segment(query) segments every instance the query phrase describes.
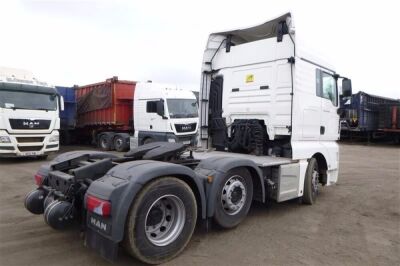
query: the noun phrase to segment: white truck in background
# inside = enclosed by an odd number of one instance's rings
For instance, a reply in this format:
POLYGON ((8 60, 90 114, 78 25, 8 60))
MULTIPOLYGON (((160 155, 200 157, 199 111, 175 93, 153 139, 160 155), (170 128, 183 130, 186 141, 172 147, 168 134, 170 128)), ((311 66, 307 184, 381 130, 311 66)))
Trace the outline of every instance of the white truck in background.
POLYGON ((133 104, 134 122, 134 134, 130 139, 130 149, 138 147, 139 145, 146 144, 157 141, 180 142, 186 145, 196 145, 198 128, 198 106, 195 94, 191 91, 186 89, 178 88, 176 86, 150 82, 138 82, 136 85, 133 104))
POLYGON ((0 157, 10 157, 33 156, 42 158, 46 158, 49 153, 58 151, 59 147, 59 129, 60 125, 59 114, 59 110, 63 108, 63 99, 57 93, 55 88, 34 78, 32 74, 27 71, 9 68, 0 68, 0 157))

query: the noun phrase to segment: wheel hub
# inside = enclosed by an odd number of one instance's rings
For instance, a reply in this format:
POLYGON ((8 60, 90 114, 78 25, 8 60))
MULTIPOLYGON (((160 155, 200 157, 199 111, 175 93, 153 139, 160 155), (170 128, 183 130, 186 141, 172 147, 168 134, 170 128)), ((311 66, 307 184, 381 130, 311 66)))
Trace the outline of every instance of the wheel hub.
POLYGON ((246 189, 243 178, 239 176, 233 176, 227 180, 222 190, 221 202, 224 210, 228 215, 234 215, 238 213, 243 207, 245 203, 246 199, 246 189))
POLYGON ((238 186, 233 189, 232 194, 231 200, 233 204, 237 204, 242 198, 242 189, 238 186))
POLYGON ((162 221, 164 214, 163 210, 157 206, 154 206, 150 211, 149 216, 147 222, 148 226, 154 226, 158 224, 162 221))
POLYGON ((147 213, 145 221, 145 232, 148 240, 153 244, 157 246, 165 246, 171 243, 178 237, 182 230, 184 226, 185 222, 185 208, 183 203, 181 199, 174 195, 165 195, 153 202, 147 213))

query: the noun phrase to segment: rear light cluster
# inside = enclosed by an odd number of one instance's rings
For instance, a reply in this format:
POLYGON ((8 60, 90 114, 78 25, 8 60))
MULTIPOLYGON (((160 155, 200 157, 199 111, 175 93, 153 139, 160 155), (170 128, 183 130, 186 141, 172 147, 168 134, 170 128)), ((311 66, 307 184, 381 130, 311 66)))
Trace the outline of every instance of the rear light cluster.
POLYGON ((98 198, 91 195, 88 195, 86 199, 86 207, 88 211, 95 213, 101 216, 110 216, 111 214, 111 202, 104 200, 98 198))
POLYGON ((40 187, 41 186, 42 186, 44 179, 44 177, 43 176, 39 174, 35 174, 34 177, 34 178, 36 185, 40 187))

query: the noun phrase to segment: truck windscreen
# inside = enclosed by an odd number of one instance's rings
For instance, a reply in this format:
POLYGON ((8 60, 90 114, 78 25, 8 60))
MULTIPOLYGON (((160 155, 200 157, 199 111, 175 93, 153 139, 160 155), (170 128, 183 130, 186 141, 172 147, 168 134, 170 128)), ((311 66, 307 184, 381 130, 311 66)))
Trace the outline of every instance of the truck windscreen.
POLYGON ((57 98, 55 94, 46 94, 31 92, 20 91, 10 90, 0 90, 0 108, 17 109, 40 110, 49 110, 53 111, 57 110, 57 98))
POLYGON ((167 99, 167 102, 170 118, 189 118, 198 117, 198 112, 197 103, 196 99, 167 99))

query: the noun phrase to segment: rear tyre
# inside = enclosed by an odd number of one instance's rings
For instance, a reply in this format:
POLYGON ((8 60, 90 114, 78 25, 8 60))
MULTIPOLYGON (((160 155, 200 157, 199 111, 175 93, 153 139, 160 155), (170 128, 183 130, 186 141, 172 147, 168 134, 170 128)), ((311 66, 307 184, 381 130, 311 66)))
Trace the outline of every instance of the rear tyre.
POLYGON ((305 204, 311 205, 315 203, 318 192, 319 186, 319 170, 317 161, 314 157, 309 160, 308 166, 306 172, 304 184, 304 191, 302 199, 302 202, 305 204))
POLYGON ((122 152, 127 150, 129 146, 126 138, 125 138, 121 135, 116 135, 114 138, 114 147, 116 151, 121 152, 122 152))
POLYGON ((159 264, 170 260, 179 254, 187 245, 193 233, 196 224, 197 216, 197 207, 195 197, 191 189, 185 182, 173 177, 163 177, 152 182, 145 186, 135 199, 129 211, 125 230, 124 245, 127 251, 133 256, 143 262, 150 264, 159 264))
POLYGON ((107 134, 102 134, 99 139, 99 146, 101 149, 102 150, 106 151, 110 151, 112 146, 111 143, 111 139, 109 135, 107 134))
POLYGON ((244 220, 248 213, 252 202, 253 192, 253 187, 252 178, 249 172, 246 168, 236 168, 227 172, 226 176, 221 181, 217 188, 218 194, 216 197, 214 220, 217 224, 223 228, 231 228, 235 227, 244 220))

